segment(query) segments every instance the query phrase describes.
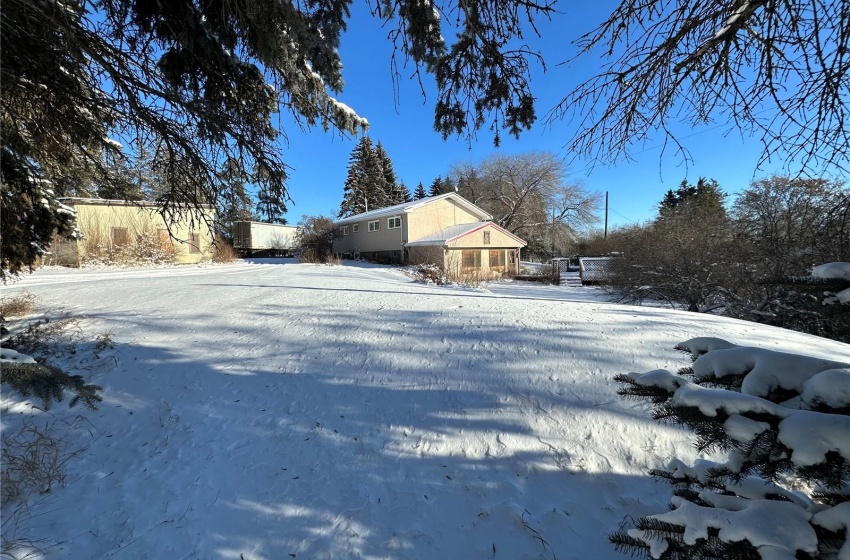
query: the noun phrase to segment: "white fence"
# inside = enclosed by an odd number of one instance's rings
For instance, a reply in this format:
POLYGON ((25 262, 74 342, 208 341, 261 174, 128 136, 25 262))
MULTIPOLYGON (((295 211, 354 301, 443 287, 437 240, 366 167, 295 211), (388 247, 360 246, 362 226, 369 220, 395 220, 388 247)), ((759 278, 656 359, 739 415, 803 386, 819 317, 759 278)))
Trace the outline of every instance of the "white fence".
POLYGON ((601 282, 608 278, 613 271, 613 258, 609 257, 581 257, 579 260, 579 272, 582 283, 589 282, 601 282))

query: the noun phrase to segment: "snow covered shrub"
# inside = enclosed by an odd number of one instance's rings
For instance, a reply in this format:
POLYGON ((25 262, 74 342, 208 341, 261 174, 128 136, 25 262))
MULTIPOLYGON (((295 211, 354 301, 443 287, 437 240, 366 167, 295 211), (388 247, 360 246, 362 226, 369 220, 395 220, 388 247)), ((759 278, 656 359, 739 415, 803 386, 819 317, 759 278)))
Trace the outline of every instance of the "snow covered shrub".
POLYGON ((444 271, 439 266, 432 264, 419 264, 408 269, 408 273, 416 280, 428 284, 444 285, 447 281, 444 271))
POLYGON ((90 409, 96 409, 96 404, 103 399, 99 394, 100 386, 86 383, 82 376, 69 374, 61 369, 50 364, 49 360, 76 353, 75 345, 80 334, 78 321, 72 317, 53 321, 43 320, 33 322, 20 329, 13 329, 12 334, 3 340, 0 350, 0 382, 24 397, 33 396, 41 400, 41 406, 46 410, 56 401, 62 401, 67 390, 74 394, 70 402, 70 408, 81 402, 90 409))
POLYGON ((622 384, 619 395, 652 401, 656 419, 686 426, 695 432, 697 449, 706 452, 718 451, 727 454, 723 462, 701 460, 691 466, 673 458, 667 468, 649 472, 674 487, 671 511, 639 519, 632 528, 613 533, 608 537, 618 550, 644 557, 665 559, 740 558, 769 560, 815 558, 850 559, 850 364, 811 357, 737 345, 717 338, 695 338, 677 345, 695 358, 692 366, 674 374, 665 370, 618 375, 615 379, 622 384))

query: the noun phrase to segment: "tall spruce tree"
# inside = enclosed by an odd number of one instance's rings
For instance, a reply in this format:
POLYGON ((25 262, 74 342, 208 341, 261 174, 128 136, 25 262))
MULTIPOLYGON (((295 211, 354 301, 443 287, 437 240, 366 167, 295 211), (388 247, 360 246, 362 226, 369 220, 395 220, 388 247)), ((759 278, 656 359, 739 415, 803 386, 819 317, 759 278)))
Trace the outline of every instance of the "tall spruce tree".
POLYGON ((407 203, 412 202, 413 198, 407 185, 402 180, 399 184, 399 190, 400 192, 399 197, 400 203, 407 203))
POLYGON ((413 200, 420 200, 427 197, 428 195, 425 190, 422 182, 419 182, 413 193, 413 200))
POLYGON ((252 221, 255 217, 252 209, 254 202, 245 185, 250 179, 245 173, 243 168, 236 161, 226 160, 219 173, 221 184, 221 193, 218 199, 218 204, 216 216, 216 232, 225 239, 232 241, 233 237, 233 223, 239 221, 252 221))
POLYGON ((680 210, 686 207, 697 208, 702 212, 717 213, 725 214, 724 202, 727 195, 720 187, 716 180, 700 177, 695 185, 684 180, 676 190, 668 190, 664 197, 659 205, 659 216, 662 218, 674 215, 680 210))
POLYGON ((405 194, 398 182, 392 163, 380 140, 375 147, 375 156, 381 167, 383 178, 381 186, 386 194, 384 204, 390 206, 405 202, 405 194))
POLYGON ((363 136, 356 144, 350 156, 347 175, 343 190, 343 198, 338 216, 342 218, 365 212, 374 208, 375 200, 370 200, 372 194, 370 184, 371 177, 374 173, 374 164, 370 163, 373 159, 372 155, 373 151, 371 139, 367 136, 363 136))
POLYGON ((703 452, 720 451, 728 455, 721 463, 704 460, 690 466, 674 458, 667 468, 651 470, 649 474, 674 486, 671 511, 638 519, 633 528, 619 530, 608 537, 618 550, 641 557, 668 560, 787 558, 842 558, 849 546, 847 530, 850 514, 850 364, 763 349, 739 346, 721 339, 701 337, 682 342, 676 348, 691 353, 694 363, 674 374, 665 370, 617 375, 621 396, 653 402, 655 418, 688 427, 696 433, 696 448, 703 452))
POLYGON ((430 186, 428 193, 428 196, 438 196, 444 194, 443 185, 443 181, 442 177, 438 176, 438 177, 434 179, 430 186))

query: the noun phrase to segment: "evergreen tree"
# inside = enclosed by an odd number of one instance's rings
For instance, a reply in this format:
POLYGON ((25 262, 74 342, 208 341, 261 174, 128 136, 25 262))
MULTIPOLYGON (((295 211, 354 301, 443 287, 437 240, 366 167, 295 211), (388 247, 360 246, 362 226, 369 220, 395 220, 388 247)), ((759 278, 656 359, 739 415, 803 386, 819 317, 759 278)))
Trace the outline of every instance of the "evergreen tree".
POLYGON ((383 177, 380 186, 383 190, 385 195, 384 206, 391 206, 405 202, 404 197, 404 193, 401 189, 391 161, 379 140, 375 148, 375 156, 381 168, 383 177))
POLYGON ((221 182, 221 194, 218 198, 218 206, 216 216, 216 229, 218 234, 224 238, 232 241, 233 235, 233 223, 239 221, 253 221, 255 217, 251 210, 254 203, 250 195, 245 188, 245 183, 250 180, 240 165, 236 162, 228 159, 223 166, 219 174, 221 182))
POLYGON ((364 176, 369 210, 374 210, 386 207, 391 205, 391 191, 387 181, 387 176, 384 169, 384 161, 375 148, 370 145, 371 149, 366 154, 364 165, 365 172, 364 176))
POLYGON ((447 176, 443 181, 441 190, 443 194, 454 192, 458 192, 458 187, 450 176, 447 176))
POLYGON ((676 191, 668 190, 664 197, 659 205, 659 216, 663 218, 674 214, 680 209, 687 206, 698 207, 701 212, 721 213, 725 215, 724 201, 727 195, 714 179, 707 179, 700 177, 695 185, 690 184, 684 179, 676 191))
POLYGON ((413 199, 409 189, 402 180, 399 184, 399 189, 400 193, 398 198, 400 203, 410 203, 413 199))
POLYGON ((655 418, 685 426, 696 432, 696 448, 703 452, 722 451, 728 454, 725 462, 700 461, 691 467, 674 458, 667 468, 650 471, 650 475, 674 485, 673 511, 638 519, 634 529, 619 530, 608 537, 617 549, 634 555, 664 559, 834 558, 839 548, 848 546, 846 529, 850 502, 850 404, 850 364, 756 348, 742 347, 716 338, 695 338, 679 344, 676 348, 691 353, 694 363, 677 374, 662 370, 616 376, 622 396, 652 401, 655 418))
POLYGON ((374 164, 371 160, 373 151, 371 140, 368 136, 364 136, 356 144, 350 156, 347 177, 344 185, 342 201, 338 217, 343 218, 365 212, 369 209, 374 209, 375 199, 370 200, 373 194, 370 185, 370 174, 374 176, 374 164))
POLYGON ((425 190, 422 182, 419 182, 413 194, 413 200, 420 200, 427 197, 428 195, 425 190))
POLYGON ((442 178, 438 176, 432 183, 429 189, 428 196, 438 196, 444 193, 443 186, 443 182, 442 178))
POLYGON ((269 223, 280 224, 288 224, 287 220, 285 216, 286 209, 281 207, 278 203, 278 199, 275 194, 269 192, 264 188, 260 188, 257 194, 257 198, 256 211, 258 216, 263 220, 269 223))

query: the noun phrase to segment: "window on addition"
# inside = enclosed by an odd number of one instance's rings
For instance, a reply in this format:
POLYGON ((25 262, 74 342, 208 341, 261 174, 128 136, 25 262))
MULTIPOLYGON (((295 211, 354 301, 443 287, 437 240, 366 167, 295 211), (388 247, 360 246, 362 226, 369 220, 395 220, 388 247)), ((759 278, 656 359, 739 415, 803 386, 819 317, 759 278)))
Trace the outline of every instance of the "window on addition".
POLYGON ((200 234, 195 232, 189 232, 189 253, 196 254, 201 252, 200 247, 200 234))
POLYGON ((380 228, 380 224, 379 220, 376 220, 368 222, 368 231, 371 232, 378 231, 380 228))
POLYGON ((129 244, 130 239, 129 238, 128 228, 124 227, 111 227, 111 239, 113 247, 117 247, 129 244))
POLYGON ((392 229, 401 228, 401 218, 399 217, 391 217, 387 219, 388 226, 387 224, 388 229, 392 229))

